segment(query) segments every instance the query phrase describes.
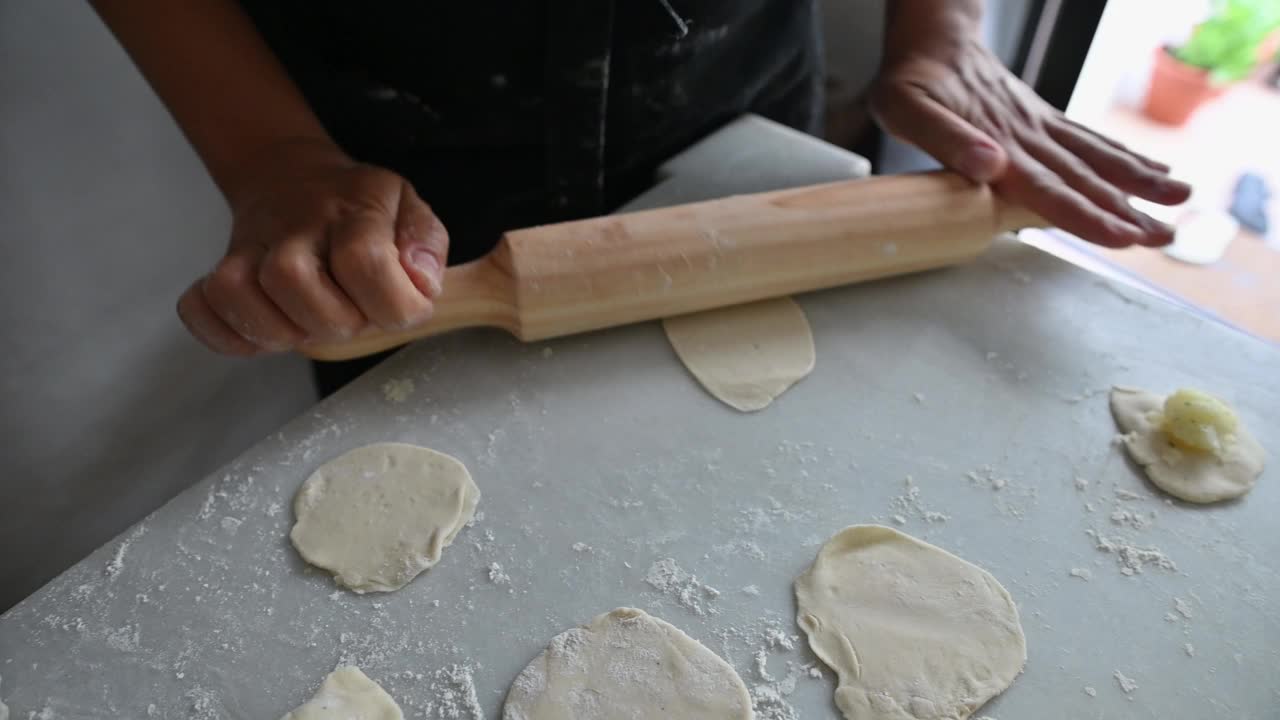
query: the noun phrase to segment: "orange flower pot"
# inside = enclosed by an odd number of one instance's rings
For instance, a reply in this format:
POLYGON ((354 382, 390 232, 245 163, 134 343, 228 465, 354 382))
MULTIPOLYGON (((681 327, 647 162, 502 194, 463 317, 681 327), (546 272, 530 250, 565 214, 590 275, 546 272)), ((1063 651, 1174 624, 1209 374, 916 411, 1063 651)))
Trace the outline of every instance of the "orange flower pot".
POLYGON ((1187 65, 1177 60, 1167 48, 1159 48, 1156 52, 1156 61, 1150 80, 1149 88, 1143 107, 1144 114, 1156 121, 1168 125, 1179 126, 1184 124, 1198 108, 1208 101, 1222 94, 1224 87, 1212 83, 1208 71, 1187 65))

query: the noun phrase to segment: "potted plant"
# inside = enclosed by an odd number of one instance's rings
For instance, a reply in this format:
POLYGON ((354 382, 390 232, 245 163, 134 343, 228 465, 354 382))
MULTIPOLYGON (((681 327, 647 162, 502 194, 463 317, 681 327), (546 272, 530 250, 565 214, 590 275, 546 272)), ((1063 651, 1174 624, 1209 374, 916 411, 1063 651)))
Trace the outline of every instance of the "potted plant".
POLYGON ((1158 48, 1143 111, 1152 119, 1169 125, 1181 125, 1204 103, 1220 94, 1232 84, 1248 76, 1260 62, 1265 60, 1280 23, 1280 0, 1218 0, 1210 17, 1195 27, 1187 41, 1179 46, 1158 48))

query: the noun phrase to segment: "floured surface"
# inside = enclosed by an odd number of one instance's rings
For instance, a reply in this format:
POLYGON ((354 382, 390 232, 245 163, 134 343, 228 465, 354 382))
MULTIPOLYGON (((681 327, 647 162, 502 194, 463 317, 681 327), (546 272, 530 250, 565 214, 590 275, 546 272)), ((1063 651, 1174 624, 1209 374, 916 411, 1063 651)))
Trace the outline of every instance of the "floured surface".
POLYGON ((293 505, 297 520, 289 535, 294 546, 309 563, 333 573, 336 582, 359 593, 397 590, 438 562, 444 549, 473 517, 480 493, 465 466, 455 458, 427 448, 401 443, 378 443, 352 450, 320 466, 299 489, 293 505))
POLYGON ((763 409, 795 383, 807 376, 813 369, 815 362, 815 348, 809 324, 802 309, 793 299, 784 297, 665 319, 662 324, 668 339, 681 361, 707 391, 735 409, 746 412, 763 409))
POLYGON ((313 698, 283 716, 282 720, 403 720, 402 711, 391 696, 356 667, 339 667, 327 676, 313 698))
POLYGON ((672 625, 634 608, 621 608, 594 618, 588 625, 561 633, 515 678, 503 707, 503 720, 625 720, 656 715, 691 720, 751 720, 751 701, 746 688, 730 664, 672 625))
POLYGON ((527 346, 495 331, 461 332, 413 345, 211 475, 0 618, 0 693, 15 719, 47 711, 47 718, 280 718, 338 665, 358 665, 416 720, 495 720, 514 678, 556 635, 612 607, 633 606, 671 622, 731 664, 750 689, 761 720, 834 719, 834 679, 800 640, 789 650, 782 641, 798 634, 791 585, 831 535, 853 523, 891 524, 902 513, 905 531, 990 570, 1017 598, 1030 656, 1023 676, 979 714, 1012 719, 1273 717, 1280 644, 1280 534, 1274 531, 1280 488, 1270 466, 1244 502, 1192 507, 1167 500, 1124 459, 1105 396, 1112 386, 1184 387, 1217 367, 1212 389, 1229 398, 1264 446, 1280 448, 1280 413, 1279 360, 1273 348, 1090 276, 1033 250, 1001 242, 989 256, 963 267, 799 297, 824 355, 814 372, 765 412, 740 415, 709 401, 679 366, 657 322, 527 346), (304 563, 288 542, 293 494, 320 464, 351 449, 383 440, 428 446, 462 460, 485 493, 474 519, 429 572, 395 593, 355 595, 304 563), (403 403, 387 402, 381 387, 395 378, 412 378, 416 391, 403 403), (1112 677, 1118 669, 1140 686, 1127 696, 1112 677), (921 512, 899 505, 914 486, 921 512), (1195 617, 1180 615, 1173 598, 1182 598, 1195 617), (1089 582, 1068 574, 1072 568, 1090 570, 1089 582), (490 581, 494 562, 509 581, 490 581))
POLYGON ((1265 451, 1245 426, 1238 427, 1219 453, 1191 451, 1175 446, 1160 429, 1159 416, 1165 401, 1164 396, 1133 388, 1117 387, 1112 390, 1110 397, 1111 406, 1116 422, 1125 434, 1123 443, 1133 460, 1141 466, 1155 486, 1181 499, 1198 503, 1210 503, 1242 496, 1253 488, 1264 469, 1265 451))
POLYGON ((835 701, 848 720, 909 720, 943 718, 962 720, 1012 684, 1026 662, 1026 644, 1016 608, 1007 590, 989 573, 941 549, 887 527, 862 524, 844 529, 823 546, 812 566, 795 581, 799 623, 807 634, 811 648, 840 676, 835 701))

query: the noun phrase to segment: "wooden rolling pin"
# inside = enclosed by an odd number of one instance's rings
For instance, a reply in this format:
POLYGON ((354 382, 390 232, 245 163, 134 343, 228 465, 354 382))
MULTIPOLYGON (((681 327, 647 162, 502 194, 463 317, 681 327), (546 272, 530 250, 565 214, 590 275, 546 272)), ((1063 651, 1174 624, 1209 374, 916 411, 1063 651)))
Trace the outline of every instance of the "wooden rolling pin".
POLYGON ((304 347, 308 356, 326 361, 354 358, 455 329, 480 326, 501 327, 525 342, 929 269, 968 260, 980 254, 999 233, 1041 224, 1037 217, 950 172, 877 177, 742 196, 530 228, 507 232, 494 250, 482 259, 447 269, 432 321, 401 333, 372 330, 345 342, 304 347))

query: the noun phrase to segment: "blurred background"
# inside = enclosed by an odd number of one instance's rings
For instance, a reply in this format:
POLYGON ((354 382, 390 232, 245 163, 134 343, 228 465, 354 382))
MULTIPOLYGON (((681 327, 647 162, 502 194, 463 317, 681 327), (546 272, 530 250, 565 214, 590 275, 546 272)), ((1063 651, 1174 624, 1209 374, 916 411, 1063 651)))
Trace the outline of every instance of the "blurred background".
MULTIPOLYGON (((0 268, 0 493, 0 610, 6 608, 200 478, 209 474, 315 401, 305 362, 289 356, 238 362, 209 354, 185 334, 172 310, 179 293, 221 255, 230 223, 222 200, 163 108, 86 4, 67 0, 11 0, 0 3, 0 226, 5 258, 0 268)), ((1057 232, 1030 233, 1026 240, 1087 267, 1198 307, 1254 334, 1280 341, 1280 278, 1274 190, 1280 180, 1280 96, 1275 88, 1275 1, 1117 0, 988 0, 984 39, 1002 60, 1070 116, 1174 165, 1177 173, 1197 185, 1194 200, 1166 216, 1180 227, 1176 252, 1105 252, 1057 232), (1185 120, 1176 101, 1148 108, 1149 91, 1165 65, 1173 86, 1193 90, 1185 120)), ((882 174, 933 167, 929 158, 879 135, 869 120, 864 96, 880 55, 881 0, 825 0, 829 61, 829 140, 869 156, 882 174)))

